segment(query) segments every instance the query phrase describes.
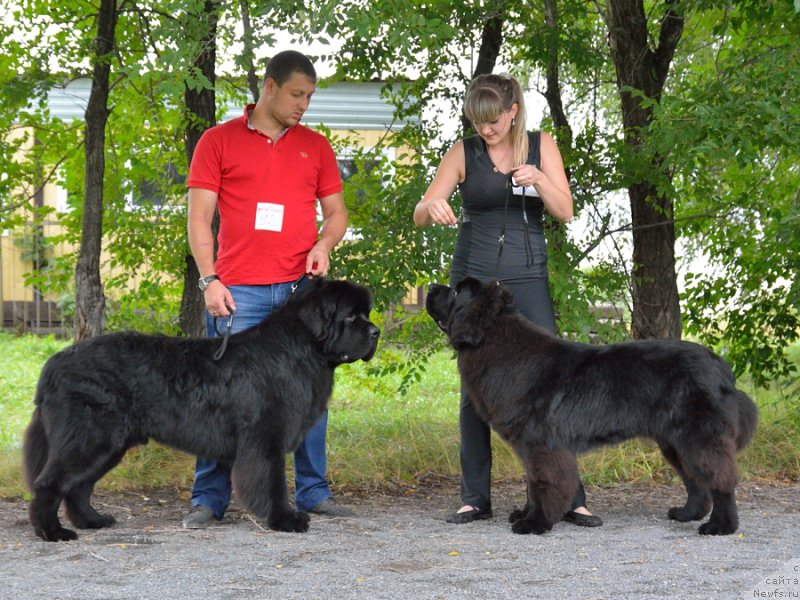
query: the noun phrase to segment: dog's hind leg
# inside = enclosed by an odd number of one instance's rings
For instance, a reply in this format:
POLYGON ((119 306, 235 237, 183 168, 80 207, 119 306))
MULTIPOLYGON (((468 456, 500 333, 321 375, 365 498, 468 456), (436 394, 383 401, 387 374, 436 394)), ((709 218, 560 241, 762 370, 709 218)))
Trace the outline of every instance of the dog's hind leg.
POLYGON ((701 535, 725 535, 734 533, 739 527, 738 512, 735 497, 735 489, 739 481, 738 471, 735 460, 736 456, 736 441, 731 438, 724 438, 710 444, 700 455, 702 465, 708 465, 709 485, 713 502, 713 506, 709 521, 700 526, 698 530, 701 535))
POLYGON ((679 522, 685 522, 703 519, 712 508, 712 499, 708 487, 701 484, 688 473, 676 449, 665 441, 659 441, 659 446, 664 456, 678 473, 682 480, 687 492, 687 499, 684 507, 673 507, 668 510, 668 517, 679 522))
POLYGON ((65 493, 62 488, 63 472, 61 466, 56 462, 48 461, 43 470, 32 484, 32 497, 29 507, 29 519, 36 535, 47 541, 65 541, 77 539, 77 534, 73 531, 62 526, 58 516, 58 510, 65 493))
POLYGON ((716 490, 712 490, 713 508, 709 521, 703 524, 698 528, 698 532, 703 535, 726 535, 734 533, 738 528, 739 523, 738 514, 734 491, 726 492, 716 490))
POLYGON ((550 530, 556 522, 560 521, 568 510, 580 483, 577 462, 573 453, 566 449, 551 450, 543 446, 517 452, 526 468, 526 479, 528 483, 528 499, 525 509, 528 513, 512 522, 512 532, 519 534, 541 534, 550 530))
POLYGON ((90 500, 95 485, 98 480, 120 462, 125 453, 125 449, 109 456, 105 459, 95 460, 92 468, 81 474, 84 481, 74 484, 66 494, 65 501, 66 515, 75 527, 82 529, 97 529, 109 527, 116 522, 114 516, 101 514, 91 505, 90 500))
MULTIPOLYGON (((62 499, 65 504, 67 517, 77 528, 99 528, 109 526, 115 522, 113 517, 99 514, 91 505, 89 500, 96 481, 117 464, 125 454, 126 446, 114 449, 98 450, 98 445, 87 442, 87 438, 76 437, 58 447, 50 447, 50 454, 58 458, 49 458, 47 463, 33 483, 33 497, 30 507, 30 519, 38 536, 51 541, 76 539, 77 535, 74 531, 61 527, 58 517, 58 509, 62 499), (85 442, 80 445, 76 440, 85 442)), ((125 439, 121 436, 113 439, 125 439)))
POLYGON ((78 484, 70 490, 65 497, 65 501, 66 515, 75 527, 82 529, 97 529, 109 527, 117 521, 112 515, 99 514, 89 501, 94 489, 95 481, 78 484))

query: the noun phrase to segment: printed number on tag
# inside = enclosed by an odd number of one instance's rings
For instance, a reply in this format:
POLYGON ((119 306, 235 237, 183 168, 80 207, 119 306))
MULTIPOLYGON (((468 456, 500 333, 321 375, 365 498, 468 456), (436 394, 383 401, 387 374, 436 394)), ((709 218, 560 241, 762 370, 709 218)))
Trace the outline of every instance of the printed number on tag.
POLYGON ((255 229, 260 230, 281 232, 282 228, 284 212, 284 206, 279 204, 269 203, 258 203, 257 206, 255 229))

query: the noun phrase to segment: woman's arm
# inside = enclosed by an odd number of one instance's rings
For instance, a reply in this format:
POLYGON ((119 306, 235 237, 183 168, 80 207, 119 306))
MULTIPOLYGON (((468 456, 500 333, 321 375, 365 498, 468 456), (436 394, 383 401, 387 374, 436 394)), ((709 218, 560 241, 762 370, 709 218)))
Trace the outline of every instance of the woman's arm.
POLYGON ((449 203, 449 199, 460 182, 464 180, 465 160, 463 141, 458 141, 444 156, 438 168, 434 178, 423 197, 416 205, 413 216, 415 225, 419 227, 429 226, 433 224, 446 225, 453 225, 457 223, 457 219, 449 203))

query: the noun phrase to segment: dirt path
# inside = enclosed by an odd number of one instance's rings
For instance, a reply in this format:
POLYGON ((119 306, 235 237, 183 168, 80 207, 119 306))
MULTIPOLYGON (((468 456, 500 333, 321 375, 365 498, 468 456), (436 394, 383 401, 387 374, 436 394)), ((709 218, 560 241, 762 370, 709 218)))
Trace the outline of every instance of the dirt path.
POLYGON ((736 535, 715 538, 696 535, 696 524, 678 524, 665 519, 666 508, 683 500, 679 487, 640 485, 588 490, 592 509, 604 518, 605 526, 589 530, 561 523, 545 536, 518 536, 511 533, 506 518, 511 508, 525 500, 521 484, 512 483, 495 486, 495 519, 461 526, 444 523, 443 516, 458 505, 457 483, 413 490, 397 495, 348 496, 340 499, 359 512, 355 519, 314 518, 307 534, 287 534, 263 530, 234 506, 222 523, 206 530, 182 531, 179 523, 187 507, 184 491, 100 494, 96 503, 101 510, 117 516, 117 526, 97 532, 82 532, 78 542, 46 543, 35 538, 28 523, 25 502, 0 502, 0 598, 18 600, 41 598, 76 599, 232 599, 275 598, 288 599, 581 598, 591 599, 720 598, 800 598, 800 485, 776 486, 744 483, 739 492, 741 527, 736 535))

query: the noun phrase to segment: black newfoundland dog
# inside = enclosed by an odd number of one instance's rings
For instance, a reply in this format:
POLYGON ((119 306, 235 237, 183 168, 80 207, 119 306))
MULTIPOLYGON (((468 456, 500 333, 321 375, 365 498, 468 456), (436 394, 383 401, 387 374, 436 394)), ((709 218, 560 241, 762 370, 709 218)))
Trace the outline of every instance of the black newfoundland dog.
POLYGON ((76 532, 62 527, 57 514, 63 499, 69 520, 78 528, 103 528, 115 523, 112 516, 99 514, 89 502, 95 483, 121 460, 128 449, 152 439, 184 451, 231 464, 234 490, 249 512, 277 531, 304 532, 309 528, 309 515, 293 510, 289 503, 285 471, 285 453, 295 450, 326 407, 332 392, 336 365, 370 359, 375 352, 380 331, 369 319, 371 296, 367 289, 348 282, 316 279, 261 324, 231 336, 223 358, 216 362, 212 357, 220 344, 220 339, 188 339, 126 332, 100 336, 72 346, 52 356, 42 370, 36 394, 36 407, 24 441, 24 465, 27 484, 32 493, 29 516, 36 535, 50 541, 76 539, 76 532))
POLYGON ((669 509, 668 517, 683 522, 702 519, 711 510, 709 521, 701 525, 698 533, 716 535, 731 534, 739 527, 735 493, 738 479, 735 454, 749 442, 757 425, 757 410, 752 400, 736 388, 733 373, 722 359, 701 345, 681 341, 651 340, 596 346, 566 341, 538 328, 513 309, 511 294, 495 282, 484 284, 470 277, 451 287, 432 285, 426 304, 429 314, 446 333, 457 352, 462 384, 479 415, 510 444, 525 466, 528 500, 524 508, 511 513, 512 532, 544 534, 565 515, 580 481, 575 455, 602 444, 609 444, 639 436, 652 438, 682 478, 689 495, 684 506, 669 509))

